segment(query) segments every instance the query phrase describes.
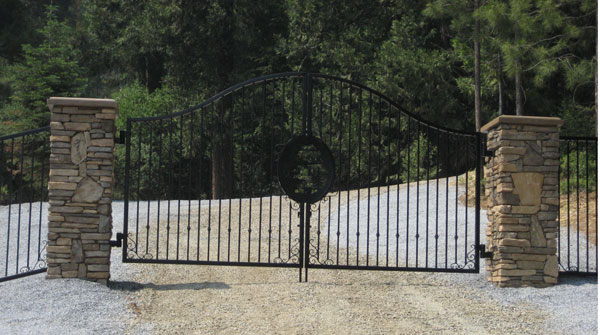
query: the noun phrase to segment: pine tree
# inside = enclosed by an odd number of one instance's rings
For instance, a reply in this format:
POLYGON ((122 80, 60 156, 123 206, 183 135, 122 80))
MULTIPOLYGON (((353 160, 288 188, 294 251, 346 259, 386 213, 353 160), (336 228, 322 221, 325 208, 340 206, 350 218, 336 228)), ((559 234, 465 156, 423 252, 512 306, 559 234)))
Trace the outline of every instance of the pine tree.
POLYGON ((515 114, 520 115, 526 114, 525 105, 527 98, 527 87, 542 87, 548 79, 561 69, 561 63, 576 56, 568 52, 569 44, 581 34, 581 30, 576 24, 576 18, 566 14, 571 4, 567 1, 551 0, 511 0, 507 1, 497 0, 491 0, 481 7, 476 15, 491 28, 492 33, 486 37, 501 51, 504 71, 508 76, 514 79, 515 87, 515 114))
POLYGON ((48 125, 49 119, 49 112, 46 105, 47 98, 51 96, 78 96, 84 87, 87 80, 83 77, 84 72, 78 63, 78 51, 73 46, 73 29, 64 22, 57 21, 55 6, 47 6, 46 23, 38 32, 44 36, 43 42, 39 46, 35 47, 28 44, 23 45, 24 58, 23 62, 12 66, 10 72, 12 93, 9 108, 18 110, 22 108, 18 122, 39 127, 48 125))

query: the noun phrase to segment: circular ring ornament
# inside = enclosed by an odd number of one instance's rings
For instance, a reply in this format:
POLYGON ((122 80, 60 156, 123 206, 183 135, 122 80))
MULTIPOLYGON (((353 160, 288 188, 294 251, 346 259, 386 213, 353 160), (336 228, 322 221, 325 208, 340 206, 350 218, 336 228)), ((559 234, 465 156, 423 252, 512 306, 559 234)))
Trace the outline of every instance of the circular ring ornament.
POLYGON ((284 192, 293 200, 300 203, 307 203, 311 204, 320 200, 325 196, 332 186, 335 178, 335 165, 332 153, 326 145, 319 139, 311 135, 298 135, 291 138, 285 145, 279 157, 277 170, 280 185, 284 192))

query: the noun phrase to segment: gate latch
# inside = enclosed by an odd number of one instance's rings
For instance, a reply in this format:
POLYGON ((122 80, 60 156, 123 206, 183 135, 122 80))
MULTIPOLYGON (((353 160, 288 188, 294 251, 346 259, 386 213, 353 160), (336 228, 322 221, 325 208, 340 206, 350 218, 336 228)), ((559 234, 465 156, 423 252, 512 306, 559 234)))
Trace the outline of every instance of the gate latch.
POLYGON ((478 250, 479 248, 479 254, 480 258, 493 258, 493 252, 489 251, 486 251, 486 249, 485 244, 480 244, 478 250))
POLYGON ((110 240, 109 243, 111 247, 122 247, 122 242, 124 238, 124 234, 122 233, 117 233, 116 240, 110 240))

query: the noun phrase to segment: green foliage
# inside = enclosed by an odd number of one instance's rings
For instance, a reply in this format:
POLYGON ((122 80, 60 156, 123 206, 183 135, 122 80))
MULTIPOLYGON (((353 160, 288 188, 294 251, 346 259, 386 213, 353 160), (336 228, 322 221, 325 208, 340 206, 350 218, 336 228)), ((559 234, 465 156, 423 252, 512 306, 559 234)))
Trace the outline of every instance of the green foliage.
MULTIPOLYGON (((173 1, 59 0, 45 10, 42 2, 8 0, 0 6, 0 80, 0 133, 48 125, 47 97, 52 96, 114 97, 119 103, 118 130, 123 130, 128 117, 163 115, 200 103, 219 91, 244 80, 268 73, 288 71, 311 71, 346 77, 381 91, 410 112, 441 126, 473 131, 474 40, 481 44, 481 98, 484 123, 497 114, 499 83, 503 88, 504 106, 513 106, 515 98, 514 75, 521 73, 526 115, 561 116, 565 121, 562 131, 568 135, 595 134, 596 114, 594 98, 596 59, 596 0, 499 0, 481 1, 479 10, 472 0, 387 1, 257 0, 173 1), (480 34, 475 34, 474 24, 476 17, 481 24, 480 34)), ((354 106, 360 102, 355 91, 351 102, 329 102, 335 121, 318 132, 341 157, 351 157, 347 182, 358 187, 393 180, 411 180, 418 173, 423 179, 433 159, 442 159, 440 175, 463 171, 471 162, 468 157, 449 155, 448 143, 434 149, 435 135, 422 131, 418 138, 406 139, 407 124, 398 111, 374 113, 380 120, 359 119, 354 106), (370 153, 368 159, 385 161, 379 172, 371 165, 371 177, 365 176, 365 149, 373 143, 390 148, 392 152, 370 153), (362 139, 348 138, 338 130, 350 124, 353 135, 363 128, 362 139), (370 129, 382 130, 380 134, 364 135, 370 129), (411 160, 395 159, 397 153, 411 160)), ((291 123, 300 123, 299 108, 293 121, 288 111, 264 118, 260 88, 232 105, 244 105, 244 111, 234 110, 226 99, 218 105, 221 111, 198 111, 196 115, 210 116, 210 124, 198 135, 212 144, 174 155, 173 164, 199 162, 208 180, 210 173, 233 167, 240 172, 233 181, 235 190, 243 181, 255 185, 254 194, 264 194, 274 187, 269 182, 268 138, 288 139, 291 123), (240 160, 241 148, 249 155, 240 160), (233 137, 233 150, 228 148, 233 137)), ((277 87, 265 101, 277 110, 303 98, 298 94, 291 99, 288 85, 287 97, 278 100, 282 89, 277 87)), ((123 171, 123 146, 117 146, 117 174, 123 171)), ((177 144, 160 143, 162 152, 178 152, 177 144)), ((202 186, 202 194, 211 194, 209 182, 202 186)), ((142 152, 149 152, 148 144, 141 143, 142 152)))
POLYGON ((158 89, 150 93, 140 83, 136 82, 126 86, 114 94, 113 97, 119 104, 119 117, 116 121, 117 130, 125 130, 126 122, 128 118, 144 117, 151 116, 166 115, 176 111, 182 106, 178 106, 176 97, 172 90, 168 88, 164 88, 158 89))
POLYGON ((401 150, 401 175, 400 179, 403 183, 417 181, 435 177, 436 173, 435 165, 434 164, 437 153, 437 147, 432 143, 430 143, 424 135, 420 135, 419 137, 411 142, 409 146, 401 150))
POLYGON ((589 142, 587 153, 585 150, 585 144, 580 142, 578 150, 573 143, 570 144, 570 153, 561 155, 560 162, 560 193, 565 194, 578 191, 582 192, 587 191, 589 192, 596 191, 597 187, 596 181, 597 179, 597 154, 595 148, 589 142))
POLYGON ((33 125, 40 127, 48 125, 49 119, 49 112, 46 103, 47 98, 51 96, 78 96, 84 87, 86 80, 83 74, 83 70, 78 64, 78 50, 72 46, 74 36, 72 28, 64 22, 58 21, 56 14, 57 7, 47 6, 46 25, 38 31, 43 37, 42 43, 37 47, 27 44, 22 45, 24 57, 23 62, 11 65, 7 75, 11 84, 12 94, 10 98, 11 104, 2 109, 3 118, 9 123, 14 122, 18 124, 18 128, 25 129, 33 125), (6 120, 11 117, 19 117, 6 120))

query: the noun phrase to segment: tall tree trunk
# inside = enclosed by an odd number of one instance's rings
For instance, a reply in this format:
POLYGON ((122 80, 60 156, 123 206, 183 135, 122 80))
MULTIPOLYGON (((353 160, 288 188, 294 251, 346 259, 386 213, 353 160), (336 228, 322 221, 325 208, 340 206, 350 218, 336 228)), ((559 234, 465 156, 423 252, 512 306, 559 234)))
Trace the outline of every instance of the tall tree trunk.
MULTIPOLYGON (((480 43, 479 39, 480 31, 480 25, 479 20, 475 17, 475 25, 474 48, 474 78, 475 90, 474 94, 475 114, 475 121, 476 131, 479 132, 481 127, 482 120, 481 109, 480 92, 481 88, 480 79, 480 43)), ((475 5, 474 10, 477 10, 479 7, 479 0, 475 0, 475 5)))
POLYGON ((498 83, 498 115, 502 115, 504 114, 503 107, 503 100, 502 81, 503 77, 502 72, 502 66, 501 53, 498 53, 498 79, 497 77, 498 83))
MULTIPOLYGON (((213 142, 211 155, 212 165, 212 199, 218 199, 229 198, 232 196, 233 178, 233 154, 231 149, 233 132, 230 126, 233 108, 233 100, 231 94, 220 99, 220 104, 215 101, 215 109, 214 118, 215 122, 213 126, 214 135, 211 142, 213 142)), ((228 0, 223 3, 226 14, 222 42, 220 46, 222 54, 220 65, 217 71, 219 79, 218 89, 225 89, 231 84, 230 79, 234 69, 234 0, 228 0)))
MULTIPOLYGON (((523 100, 523 96, 521 80, 521 71, 519 70, 518 69, 515 75, 515 79, 516 101, 516 115, 523 116, 524 114, 523 100)), ((520 65, 520 61, 516 60, 518 61, 515 62, 518 67, 520 65)))
MULTIPOLYGON (((515 61, 516 72, 515 75, 515 88, 516 92, 515 97, 516 108, 515 112, 516 115, 523 116, 524 114, 522 83, 521 63, 518 55, 515 61)), ((515 32, 515 43, 518 43, 519 36, 518 32, 515 32)))
POLYGON ((215 123, 213 127, 214 134, 212 138, 213 143, 211 155, 212 167, 212 199, 222 199, 232 197, 231 193, 233 184, 233 154, 231 149, 232 145, 232 130, 228 121, 232 116, 232 103, 231 94, 221 99, 221 104, 216 104, 215 109, 216 109, 214 117, 215 123))

